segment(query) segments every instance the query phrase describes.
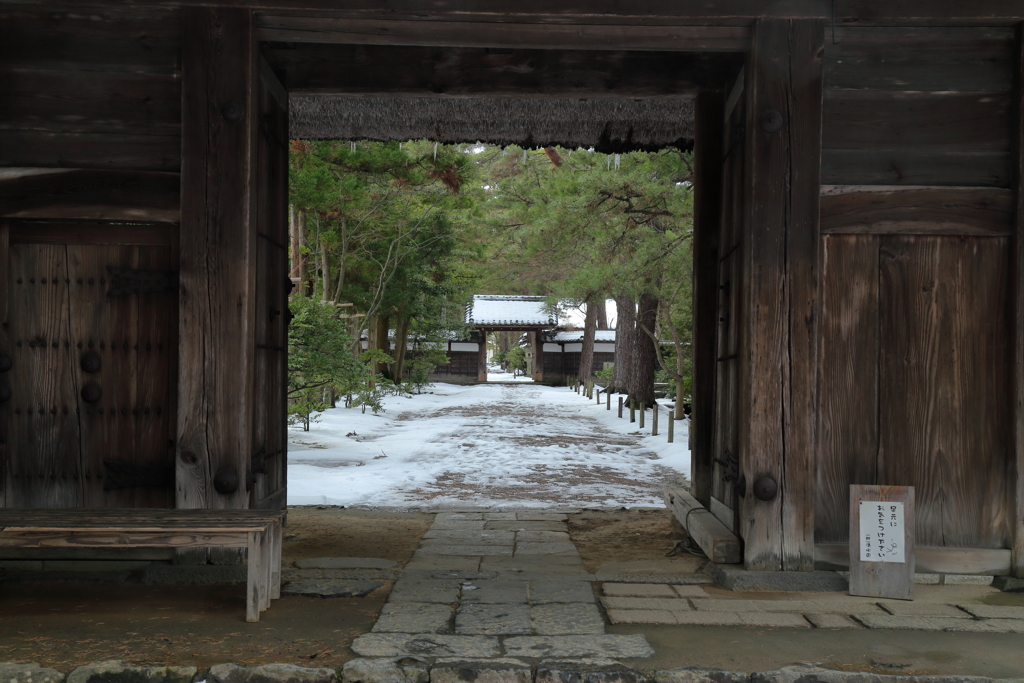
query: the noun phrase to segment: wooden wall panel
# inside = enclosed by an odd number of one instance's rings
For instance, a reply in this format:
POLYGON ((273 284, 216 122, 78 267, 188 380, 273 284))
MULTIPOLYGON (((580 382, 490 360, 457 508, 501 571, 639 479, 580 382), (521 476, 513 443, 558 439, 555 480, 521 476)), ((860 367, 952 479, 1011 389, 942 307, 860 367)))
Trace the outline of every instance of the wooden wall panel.
POLYGON ((1005 548, 1006 452, 1005 420, 1006 328, 1002 313, 1006 298, 1005 239, 923 237, 883 237, 880 252, 880 364, 878 483, 915 486, 917 495, 917 540, 924 545, 1005 548))
MULTIPOLYGON (((10 230, 8 221, 0 220, 0 264, 4 264, 5 273, 0 275, 0 352, 11 357, 11 351, 9 343, 8 293, 9 273, 9 242, 10 230)), ((7 507, 7 488, 10 477, 8 451, 9 419, 6 412, 12 408, 9 398, 0 402, 0 508, 7 507)), ((0 372, 0 391, 5 392, 10 388, 9 370, 0 372)))
POLYGON ((73 347, 69 318, 68 264, 65 246, 18 244, 10 247, 8 264, 4 264, 9 294, 9 330, 13 367, 7 374, 13 397, 0 408, 7 423, 9 474, 6 503, 8 507, 78 507, 81 503, 83 473, 80 468, 80 443, 79 416, 75 413, 79 402, 72 372, 73 347))
POLYGON ((852 27, 830 26, 826 47, 825 70, 825 85, 827 89, 1009 92, 1012 87, 1015 37, 1013 27, 943 27, 921 28, 897 27, 852 27))
POLYGON ((822 279, 820 323, 819 372, 818 454, 815 495, 815 539, 817 543, 846 543, 849 532, 848 506, 849 484, 876 484, 876 461, 878 445, 878 357, 879 353, 878 302, 878 254, 880 237, 872 235, 823 236, 821 261, 822 279))
POLYGON ((1010 385, 1009 416, 1010 459, 1008 471, 1011 487, 1008 500, 1010 520, 1009 526, 1012 572, 1015 577, 1024 578, 1024 23, 1017 26, 1015 50, 1013 62, 1014 104, 1011 151, 1014 171, 1013 187, 1015 195, 1014 220, 1009 252, 1009 293, 1007 310, 1010 338, 1009 377, 1010 385))
POLYGON ((910 149, 893 150, 885 149, 822 149, 822 183, 828 185, 888 185, 992 187, 1007 188, 1011 186, 1013 171, 1009 152, 1004 150, 974 151, 953 151, 910 149))
POLYGON ((180 165, 180 78, 181 28, 178 12, 163 10, 91 10, 87 12, 22 8, 0 9, 0 87, 6 95, 0 101, 0 166, 14 166, 167 171, 177 171, 180 165))

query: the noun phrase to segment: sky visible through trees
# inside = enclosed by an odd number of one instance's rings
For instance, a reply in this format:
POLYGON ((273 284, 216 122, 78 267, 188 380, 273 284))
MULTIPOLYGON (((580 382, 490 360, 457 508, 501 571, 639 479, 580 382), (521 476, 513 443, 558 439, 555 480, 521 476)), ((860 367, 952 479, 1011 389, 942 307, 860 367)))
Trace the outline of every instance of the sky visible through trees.
POLYGON ((443 353, 406 355, 404 346, 393 339, 411 338, 428 343, 466 335, 463 307, 472 294, 527 294, 548 296, 552 304, 591 312, 586 319, 581 381, 594 378, 588 361, 599 316, 593 314, 609 298, 628 313, 619 317, 615 375, 605 378, 636 401, 651 405, 657 366, 684 400, 689 391, 691 315, 692 154, 675 149, 609 155, 581 149, 500 147, 478 144, 446 145, 425 141, 396 142, 292 141, 290 177, 292 279, 298 284, 293 309, 305 323, 292 330, 292 399, 304 405, 305 421, 320 402, 333 402, 336 390, 351 404, 375 405, 382 391, 407 391, 424 382, 433 365, 444 362, 443 353), (332 344, 326 364, 302 358, 316 348, 310 322, 325 318, 309 310, 313 304, 331 309, 332 334, 342 336, 344 344, 332 344), (318 367, 316 380, 301 378, 302 368, 318 367), (322 372, 338 354, 336 376, 322 372), (363 353, 356 340, 369 337, 369 350, 363 353))

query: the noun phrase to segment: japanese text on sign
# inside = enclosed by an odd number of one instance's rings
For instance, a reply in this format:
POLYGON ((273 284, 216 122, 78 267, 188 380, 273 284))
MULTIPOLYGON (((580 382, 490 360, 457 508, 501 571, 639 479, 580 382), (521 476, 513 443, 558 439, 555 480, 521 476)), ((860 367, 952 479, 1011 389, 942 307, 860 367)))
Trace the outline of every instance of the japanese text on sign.
POLYGON ((904 504, 900 502, 860 501, 860 558, 862 562, 888 562, 901 563, 905 562, 905 551, 904 504))

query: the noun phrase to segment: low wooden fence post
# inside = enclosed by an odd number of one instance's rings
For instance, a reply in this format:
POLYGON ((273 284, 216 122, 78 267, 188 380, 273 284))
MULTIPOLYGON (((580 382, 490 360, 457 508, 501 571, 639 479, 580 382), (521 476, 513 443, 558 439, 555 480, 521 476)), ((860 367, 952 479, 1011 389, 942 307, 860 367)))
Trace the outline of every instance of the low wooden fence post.
POLYGON ((658 419, 659 407, 657 403, 653 404, 652 421, 652 436, 658 436, 658 419))
POLYGON ((608 392, 606 392, 606 410, 610 411, 611 407, 610 396, 612 395, 608 392))
POLYGON ((618 418, 622 419, 623 415, 623 407, 624 397, 619 395, 618 402, 618 418))
POLYGON ((643 429, 645 425, 645 421, 646 405, 643 403, 639 403, 639 428, 643 429))
POLYGON ((596 391, 596 401, 599 405, 601 401, 601 390, 599 387, 596 391))
POLYGON ((668 424, 668 428, 667 443, 674 443, 674 424, 675 420, 674 416, 674 412, 670 411, 668 416, 669 420, 668 424))
POLYGON ((629 422, 632 423, 636 422, 636 401, 631 399, 629 403, 629 409, 630 415, 629 422))

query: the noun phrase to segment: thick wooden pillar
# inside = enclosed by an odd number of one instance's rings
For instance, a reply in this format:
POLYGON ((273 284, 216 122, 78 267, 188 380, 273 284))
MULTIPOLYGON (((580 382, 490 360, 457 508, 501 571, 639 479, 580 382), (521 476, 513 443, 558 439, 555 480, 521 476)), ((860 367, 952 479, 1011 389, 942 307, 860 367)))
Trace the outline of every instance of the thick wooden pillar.
POLYGON ((1011 323, 1011 390, 1010 471, 1013 484, 1010 488, 1012 498, 1009 508, 1013 514, 1010 531, 1011 547, 1011 571, 1015 577, 1024 578, 1024 24, 1019 24, 1017 32, 1017 50, 1014 64, 1015 84, 1013 99, 1015 113, 1012 123, 1013 156, 1016 173, 1015 184, 1015 217, 1010 254, 1009 319, 1011 323))
POLYGON ((478 381, 483 382, 487 382, 487 335, 486 331, 480 330, 481 340, 478 347, 478 381))
POLYGON ((533 373, 532 377, 535 382, 542 382, 544 377, 543 368, 543 337, 540 331, 530 332, 533 349, 533 373))
POLYGON ((694 231, 693 239, 694 287, 694 317, 693 398, 691 416, 692 443, 691 460, 692 495, 705 507, 709 507, 712 493, 713 443, 716 364, 716 331, 718 327, 718 296, 719 248, 723 176, 724 110, 724 94, 715 92, 704 92, 697 95, 695 108, 694 231))
POLYGON ((744 540, 747 569, 800 571, 813 570, 813 502, 817 300, 822 86, 824 24, 822 20, 759 19, 755 25, 753 43, 745 69, 747 114, 746 123, 745 241, 743 255, 749 276, 739 357, 741 374, 739 451, 740 471, 746 485, 740 505, 740 532, 744 540))
POLYGON ((252 452, 252 383, 255 347, 254 309, 256 260, 254 203, 255 145, 258 126, 255 92, 258 67, 251 12, 245 9, 190 7, 183 9, 182 90, 182 157, 181 180, 179 399, 176 459, 176 505, 180 508, 247 508, 247 471, 252 452))

